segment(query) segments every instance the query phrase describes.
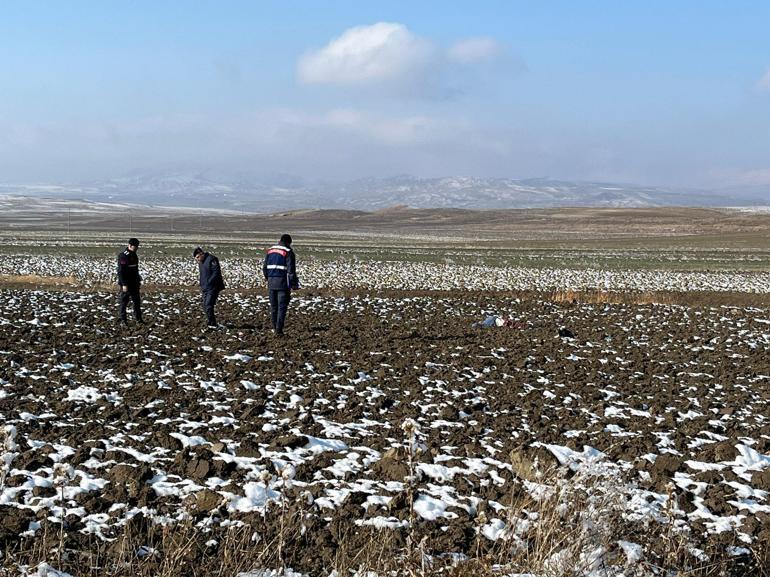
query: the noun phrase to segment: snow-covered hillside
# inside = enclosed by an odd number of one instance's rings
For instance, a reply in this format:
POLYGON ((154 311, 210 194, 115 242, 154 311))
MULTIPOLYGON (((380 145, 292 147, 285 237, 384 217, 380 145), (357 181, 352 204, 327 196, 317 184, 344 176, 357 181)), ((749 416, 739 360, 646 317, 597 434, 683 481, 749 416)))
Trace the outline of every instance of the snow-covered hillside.
POLYGON ((708 192, 679 191, 645 186, 596 182, 579 182, 538 179, 517 180, 504 178, 452 177, 423 179, 411 176, 399 176, 388 178, 369 178, 341 183, 303 183, 296 179, 273 179, 265 182, 247 178, 236 178, 202 172, 138 174, 128 177, 71 185, 0 185, 0 193, 20 195, 40 195, 85 199, 98 202, 227 209, 267 212, 305 208, 342 208, 362 210, 376 210, 397 205, 419 208, 458 208, 479 209, 502 208, 592 207, 719 206, 750 206, 767 204, 770 195, 743 196, 708 192))

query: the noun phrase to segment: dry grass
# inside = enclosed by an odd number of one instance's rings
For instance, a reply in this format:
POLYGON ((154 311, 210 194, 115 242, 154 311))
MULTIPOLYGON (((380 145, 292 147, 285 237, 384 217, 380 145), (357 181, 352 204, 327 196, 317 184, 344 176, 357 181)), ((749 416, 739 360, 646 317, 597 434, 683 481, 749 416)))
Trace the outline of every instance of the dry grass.
POLYGON ((660 291, 635 292, 631 291, 619 292, 595 290, 555 290, 542 292, 524 291, 524 294, 517 294, 521 299, 535 298, 560 303, 615 304, 640 305, 674 305, 698 307, 728 306, 735 307, 770 307, 770 294, 759 294, 740 292, 695 291, 686 292, 660 291))
POLYGON ((567 303, 616 304, 635 304, 639 305, 658 304, 670 305, 675 304, 682 304, 686 300, 692 298, 691 292, 685 295, 680 293, 666 292, 614 292, 594 290, 555 290, 549 294, 548 299, 554 302, 567 303))
POLYGON ((0 575, 21 575, 20 567, 28 567, 34 573, 39 564, 47 562, 77 577, 157 577, 234 576, 250 570, 291 568, 312 575, 341 575, 405 577, 444 575, 455 577, 525 574, 547 577, 595 576, 632 577, 663 575, 674 577, 769 577, 768 552, 757 546, 751 559, 730 557, 718 538, 701 549, 708 558, 693 555, 694 539, 675 522, 683 520, 671 497, 656 522, 629 521, 627 505, 630 490, 614 470, 595 469, 576 473, 561 469, 531 483, 514 478, 505 514, 489 510, 476 512, 474 534, 460 557, 441 556, 447 550, 440 523, 417 522, 410 528, 398 530, 368 529, 356 526, 350 518, 336 517, 328 524, 300 493, 289 491, 289 505, 275 504, 266 516, 250 515, 238 525, 222 529, 216 516, 198 517, 173 525, 155 525, 140 517, 127 522, 122 532, 109 542, 70 530, 60 539, 58 523, 43 521, 36 537, 5 548, 0 575), (493 542, 479 533, 499 514, 507 526, 493 542), (640 557, 634 558, 632 544, 639 545, 640 557))
POLYGON ((22 285, 41 287, 82 286, 82 281, 73 276, 67 276, 63 277, 59 276, 23 275, 0 275, 0 285, 8 285, 17 286, 22 285))

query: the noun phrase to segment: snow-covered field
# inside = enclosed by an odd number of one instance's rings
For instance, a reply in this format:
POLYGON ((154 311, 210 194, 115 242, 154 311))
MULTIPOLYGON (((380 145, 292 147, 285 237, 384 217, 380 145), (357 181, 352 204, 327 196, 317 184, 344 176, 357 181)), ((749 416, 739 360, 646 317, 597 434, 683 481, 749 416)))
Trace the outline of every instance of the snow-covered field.
MULTIPOLYGON (((679 272, 667 270, 606 270, 591 268, 574 269, 556 268, 534 268, 403 261, 368 261, 344 259, 302 259, 299 272, 304 287, 320 289, 409 290, 557 290, 652 291, 720 291, 754 293, 770 293, 770 273, 738 271, 708 272, 679 272)), ((0 260, 0 275, 34 275, 48 277, 69 277, 87 284, 113 284, 116 278, 114 259, 102 257, 78 257, 45 255, 6 256, 0 260)), ((141 270, 145 283, 161 285, 196 285, 197 269, 191 258, 155 257, 141 259, 141 270)), ((222 265, 227 284, 232 288, 247 289, 263 286, 260 259, 221 258, 222 265)))
MULTIPOLYGON (((306 287, 460 289, 447 297, 297 296, 292 302, 286 339, 269 335, 266 299, 237 289, 257 284, 257 261, 223 262, 230 287, 219 308, 227 331, 203 332, 198 300, 192 293, 155 288, 145 299, 147 326, 116 327, 114 293, 0 290, 0 421, 3 433, 0 494, 0 551, 8 574, 56 574, 50 566, 74 574, 194 574, 226 560, 233 573, 288 567, 311 576, 353 571, 437 572, 446 565, 493 568, 499 575, 662 575, 703 567, 761 576, 770 543, 770 311, 750 308, 574 304, 522 301, 495 295, 469 298, 465 288, 590 287, 624 290, 715 288, 766 292, 767 275, 677 275, 475 268, 403 263, 305 262, 301 272, 306 287), (507 326, 483 329, 470 326, 492 313, 509 319, 507 326), (173 541, 177 530, 189 540, 173 541)), ((27 259, 2 263, 4 274, 70 274, 91 282, 111 282, 112 262, 27 259)), ((143 261, 145 279, 158 284, 194 283, 193 271, 186 260, 143 261)))

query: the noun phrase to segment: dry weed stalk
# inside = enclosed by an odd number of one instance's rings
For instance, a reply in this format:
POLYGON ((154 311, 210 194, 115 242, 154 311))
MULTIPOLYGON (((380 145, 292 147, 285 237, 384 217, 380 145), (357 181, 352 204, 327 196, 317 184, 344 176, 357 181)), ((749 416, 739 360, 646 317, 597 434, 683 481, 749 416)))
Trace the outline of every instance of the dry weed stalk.
POLYGON ((2 450, 0 461, 0 493, 4 490, 7 478, 11 468, 11 464, 16 455, 17 444, 15 440, 17 435, 17 430, 15 426, 11 425, 7 425, 0 430, 0 446, 2 450))
POLYGON ((291 488, 292 482, 296 474, 294 466, 286 463, 280 471, 280 475, 282 483, 281 492, 281 507, 280 524, 278 542, 278 560, 282 569, 285 569, 284 548, 284 533, 286 525, 286 491, 291 488))
POLYGON ((409 510, 409 530, 406 539, 408 559, 413 559, 414 553, 415 532, 414 525, 415 514, 414 507, 415 489, 416 481, 414 460, 418 448, 417 437, 418 427, 416 422, 412 418, 407 418, 402 424, 402 429, 405 435, 407 443, 407 449, 406 454, 409 474, 404 481, 406 487, 409 510))
POLYGON ((72 466, 64 463, 59 462, 54 465, 53 470, 53 480, 54 486, 59 488, 60 512, 59 544, 57 551, 57 557, 59 565, 61 565, 64 548, 64 534, 66 519, 65 486, 73 479, 75 474, 72 466))
MULTIPOLYGON (((666 485, 666 497, 661 510, 661 518, 657 528, 656 540, 658 561, 645 563, 649 567, 660 571, 676 569, 683 575, 692 574, 700 577, 723 576, 727 567, 726 554, 722 546, 721 550, 704 551, 697 549, 690 539, 690 529, 683 519, 684 513, 678 506, 676 487, 672 481, 666 485)), ((756 566, 761 567, 761 563, 756 566)))

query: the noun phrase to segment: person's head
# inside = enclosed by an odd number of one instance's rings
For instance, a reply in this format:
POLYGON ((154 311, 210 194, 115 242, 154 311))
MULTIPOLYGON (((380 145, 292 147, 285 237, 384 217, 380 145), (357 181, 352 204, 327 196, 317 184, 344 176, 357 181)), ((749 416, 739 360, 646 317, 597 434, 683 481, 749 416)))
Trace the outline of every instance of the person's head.
POLYGON ((131 251, 135 251, 137 250, 140 243, 140 241, 136 238, 133 237, 128 240, 128 249, 131 251))
POLYGON ((283 234, 280 239, 279 243, 281 246, 290 247, 292 243, 292 239, 291 235, 287 234, 283 234))
POLYGON ((201 247, 196 247, 193 252, 193 257, 196 261, 201 262, 202 262, 205 257, 205 253, 201 247))

